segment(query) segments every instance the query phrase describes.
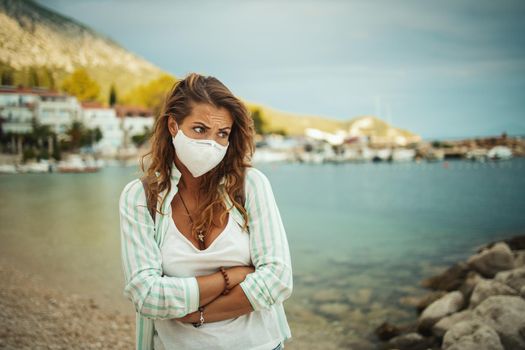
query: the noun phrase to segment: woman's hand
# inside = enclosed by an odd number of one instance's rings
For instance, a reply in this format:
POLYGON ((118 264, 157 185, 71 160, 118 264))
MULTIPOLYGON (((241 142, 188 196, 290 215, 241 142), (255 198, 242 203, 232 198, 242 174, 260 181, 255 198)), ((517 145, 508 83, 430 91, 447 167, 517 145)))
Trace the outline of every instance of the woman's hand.
POLYGON ((234 286, 243 282, 247 275, 255 271, 255 267, 251 265, 249 266, 236 266, 228 268, 224 268, 228 276, 230 284, 230 288, 233 288, 234 286))
MULTIPOLYGON (((255 267, 252 265, 247 266, 236 266, 225 268, 226 273, 227 273, 230 284, 230 289, 233 289, 237 285, 241 283, 245 279, 247 275, 255 271, 255 267)), ((200 313, 197 309, 197 311, 190 313, 183 317, 179 318, 175 318, 175 320, 186 323, 190 323, 199 322, 200 313)), ((212 301, 207 304, 210 304, 213 300, 212 301)), ((221 273, 220 271, 217 273, 221 273)))

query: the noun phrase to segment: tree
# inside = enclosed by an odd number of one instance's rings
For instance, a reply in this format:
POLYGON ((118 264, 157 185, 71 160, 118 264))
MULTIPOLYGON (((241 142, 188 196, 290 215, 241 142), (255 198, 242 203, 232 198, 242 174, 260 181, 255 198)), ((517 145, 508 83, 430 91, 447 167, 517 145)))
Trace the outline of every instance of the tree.
POLYGON ((265 133, 265 122, 262 117, 259 107, 252 112, 252 118, 254 122, 254 126, 255 130, 256 133, 261 135, 265 133))
POLYGON ((158 115, 167 94, 176 81, 174 77, 163 73, 161 76, 147 83, 134 88, 123 97, 122 102, 130 104, 134 104, 152 109, 153 115, 158 115))
POLYGON ((285 129, 283 128, 279 128, 271 130, 271 133, 276 134, 282 135, 283 136, 287 136, 287 133, 285 129))
POLYGON ((32 87, 40 86, 40 80, 39 82, 38 72, 36 68, 34 67, 30 67, 28 70, 28 77, 27 86, 32 87))
POLYGON ((65 148, 71 151, 78 151, 82 147, 91 145, 98 142, 102 139, 103 135, 99 127, 92 129, 87 129, 83 123, 79 121, 73 121, 66 133, 69 137, 69 140, 64 144, 65 148))
POLYGON ((114 84, 111 84, 109 96, 109 104, 111 107, 115 105, 117 101, 117 95, 116 90, 114 84))
POLYGON ((141 134, 133 135, 131 138, 132 142, 138 147, 142 146, 150 137, 151 135, 151 130, 150 128, 145 126, 144 128, 144 132, 141 134))
POLYGON ((76 96, 79 100, 83 101, 92 100, 96 100, 100 92, 100 87, 98 83, 90 77, 87 71, 83 68, 78 68, 68 77, 63 81, 62 86, 62 90, 71 95, 76 96))
POLYGON ((55 83, 53 75, 51 70, 47 67, 43 67, 41 68, 40 77, 40 82, 41 86, 53 89, 55 88, 55 83))
POLYGON ((9 68, 4 68, 6 69, 2 69, 2 72, 0 78, 2 86, 3 85, 14 85, 14 81, 13 70, 9 68))
POLYGON ((74 121, 66 132, 66 133, 69 137, 69 145, 72 151, 73 150, 78 150, 82 145, 82 141, 84 137, 85 131, 84 125, 80 122, 78 121, 74 121))

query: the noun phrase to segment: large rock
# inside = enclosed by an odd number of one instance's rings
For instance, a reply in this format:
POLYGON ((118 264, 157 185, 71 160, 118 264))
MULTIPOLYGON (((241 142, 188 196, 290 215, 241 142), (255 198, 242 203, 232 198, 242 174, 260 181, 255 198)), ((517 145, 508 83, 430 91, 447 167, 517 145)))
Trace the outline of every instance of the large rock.
POLYGON ((401 349, 403 350, 408 349, 413 350, 417 350, 421 349, 422 350, 432 348, 435 342, 435 339, 426 337, 424 337, 420 334, 416 332, 410 332, 412 333, 403 334, 395 337, 391 339, 388 343, 390 348, 401 349))
POLYGON ((481 280, 476 286, 472 294, 470 299, 469 308, 472 309, 479 305, 484 300, 491 296, 498 295, 518 295, 518 291, 514 289, 503 283, 496 280, 481 280))
POLYGON ((495 277, 494 280, 501 282, 518 291, 525 286, 525 267, 521 267, 512 270, 499 272, 495 277))
POLYGON ((475 287, 481 280, 485 280, 478 272, 474 271, 469 271, 464 281, 460 287, 459 286, 459 290, 463 295, 466 300, 470 299, 472 293, 475 287))
POLYGON ((512 251, 519 250, 524 250, 525 248, 525 235, 520 235, 522 236, 516 236, 509 239, 507 239, 500 241, 495 241, 483 246, 478 252, 485 248, 490 248, 496 244, 502 242, 506 243, 512 251))
POLYGON ((478 272, 485 277, 492 278, 497 273, 501 271, 512 269, 514 268, 514 259, 512 251, 506 243, 500 242, 495 244, 491 248, 487 248, 476 254, 470 257, 467 261, 468 266, 478 272))
POLYGON ((446 294, 446 295, 435 301, 425 309, 418 319, 418 329, 423 332, 430 330, 433 325, 438 321, 444 317, 456 312, 462 308, 464 304, 464 298, 462 293, 458 291, 454 291, 446 294))
POLYGON ((491 296, 486 299, 474 309, 474 316, 480 318, 485 323, 497 332, 505 349, 525 349, 525 300, 518 296, 491 296))
POLYGON ((467 275, 469 268, 467 264, 463 262, 459 262, 448 268, 447 270, 440 274, 423 280, 420 283, 422 287, 437 290, 452 291, 458 289, 463 283, 467 275))
POLYGON ((457 323, 463 321, 471 319, 473 311, 468 309, 450 315, 445 317, 440 320, 433 326, 432 331, 435 336, 442 338, 445 334, 445 333, 457 323))
POLYGON ((405 296, 399 299, 400 304, 408 306, 412 306, 416 308, 417 312, 420 313, 432 303, 448 293, 445 291, 431 291, 421 296, 405 296))
POLYGON ((504 350, 497 332, 489 326, 478 319, 461 321, 453 325, 451 329, 447 331, 443 338, 442 349, 449 350, 504 350))

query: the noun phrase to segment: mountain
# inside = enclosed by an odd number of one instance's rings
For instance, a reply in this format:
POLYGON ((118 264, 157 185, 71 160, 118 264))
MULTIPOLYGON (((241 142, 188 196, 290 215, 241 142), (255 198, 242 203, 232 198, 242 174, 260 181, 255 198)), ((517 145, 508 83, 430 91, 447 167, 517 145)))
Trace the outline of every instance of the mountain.
POLYGON ((417 142, 421 140, 420 136, 410 131, 392 126, 375 116, 361 116, 355 117, 349 120, 342 120, 332 119, 320 116, 310 115, 302 115, 279 111, 257 103, 244 101, 251 110, 259 110, 269 130, 281 130, 290 135, 304 135, 305 128, 315 128, 327 132, 334 133, 339 130, 343 130, 354 136, 369 136, 377 141, 382 140, 388 141, 405 140, 409 143, 412 142, 417 142))
MULTIPOLYGON (((163 71, 143 58, 127 50, 110 38, 69 17, 62 15, 31 0, 0 0, 0 74, 9 69, 19 75, 32 74, 27 70, 45 68, 44 79, 52 80, 58 88, 63 79, 68 76, 77 68, 83 67, 93 79, 101 86, 100 101, 107 103, 111 84, 115 84, 118 98, 128 95, 124 102, 151 107, 152 100, 144 101, 144 96, 157 96, 176 80, 174 76, 163 71), (52 79, 46 76, 51 75, 52 79)), ((264 105, 243 100, 252 111, 259 110, 268 130, 273 131, 283 131, 290 135, 304 135, 305 128, 314 128, 333 133, 339 130, 352 131, 367 135, 375 135, 379 137, 396 137, 401 136, 410 138, 415 135, 407 131, 392 127, 375 117, 367 116, 344 121, 311 115, 302 115, 279 111, 264 105)))
POLYGON ((27 0, 0 0, 0 62, 3 67, 7 66, 17 71, 32 67, 44 67, 49 68, 53 75, 53 79, 58 83, 78 67, 84 67, 88 72, 101 86, 101 100, 105 102, 109 93, 109 88, 112 82, 117 86, 117 92, 121 95, 138 85, 156 78, 163 73, 161 69, 142 58, 128 51, 110 38, 70 18, 48 9, 33 1, 27 0))

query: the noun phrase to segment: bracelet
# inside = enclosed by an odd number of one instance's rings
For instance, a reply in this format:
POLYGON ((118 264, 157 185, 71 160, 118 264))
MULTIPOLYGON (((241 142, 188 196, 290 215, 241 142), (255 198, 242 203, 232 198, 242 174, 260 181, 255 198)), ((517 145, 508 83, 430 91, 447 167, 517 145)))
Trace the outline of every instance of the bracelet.
POLYGON ((194 323, 192 323, 194 327, 198 328, 199 327, 203 325, 204 321, 203 312, 204 314, 204 306, 200 306, 198 310, 200 311, 200 322, 194 323))
POLYGON ((223 289, 222 295, 225 295, 229 293, 230 289, 230 285, 229 278, 224 267, 222 267, 221 265, 220 270, 224 278, 226 283, 225 286, 224 291, 223 289))

